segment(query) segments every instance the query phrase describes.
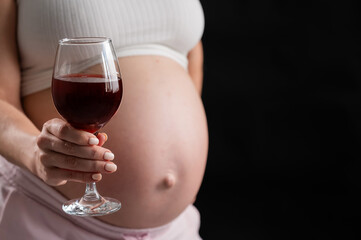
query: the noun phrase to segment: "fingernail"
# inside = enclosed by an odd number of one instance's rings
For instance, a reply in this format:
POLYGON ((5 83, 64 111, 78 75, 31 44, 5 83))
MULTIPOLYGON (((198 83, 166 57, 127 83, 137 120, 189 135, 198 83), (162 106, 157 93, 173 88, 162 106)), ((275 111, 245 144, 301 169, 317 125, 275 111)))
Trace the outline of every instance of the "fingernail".
POLYGON ((113 172, 117 170, 117 166, 115 164, 111 163, 107 163, 105 166, 105 170, 111 172, 113 172))
POLYGON ((110 152, 107 152, 105 153, 103 158, 106 160, 113 160, 114 158, 114 154, 110 152))
POLYGON ((102 175, 99 173, 95 173, 97 174, 93 174, 92 177, 93 180, 98 181, 102 179, 102 175))
POLYGON ((105 137, 105 141, 109 140, 108 139, 108 135, 106 133, 102 133, 105 137))
POLYGON ((99 144, 99 140, 100 139, 96 138, 93 137, 89 139, 88 143, 91 145, 98 145, 99 144))

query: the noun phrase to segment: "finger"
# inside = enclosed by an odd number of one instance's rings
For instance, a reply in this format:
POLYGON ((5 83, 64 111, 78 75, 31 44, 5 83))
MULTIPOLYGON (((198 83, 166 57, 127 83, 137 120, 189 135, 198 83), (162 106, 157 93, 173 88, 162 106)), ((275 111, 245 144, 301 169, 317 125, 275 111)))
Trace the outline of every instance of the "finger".
POLYGON ((41 160, 44 166, 49 167, 54 167, 81 172, 87 172, 92 173, 96 172, 103 173, 111 173, 117 171, 117 166, 113 162, 107 161, 96 161, 88 159, 84 159, 65 155, 53 152, 55 153, 45 155, 41 155, 41 160))
POLYGON ((74 128, 68 123, 63 120, 59 119, 56 118, 48 121, 44 124, 43 128, 48 132, 53 135, 65 141, 73 143, 79 145, 98 145, 99 143, 99 139, 94 135, 88 132, 80 130, 74 128))
POLYGON ((53 152, 60 153, 66 155, 87 159, 98 160, 114 160, 114 155, 107 149, 96 145, 90 146, 83 146, 79 145, 69 142, 61 140, 56 137, 52 135, 49 135, 45 137, 39 137, 37 143, 40 149, 44 150, 47 154, 51 154, 53 152))
POLYGON ((99 141, 100 142, 96 145, 100 146, 103 146, 107 140, 108 138, 107 134, 105 133, 98 133, 97 137, 99 141))
POLYGON ((98 182, 102 179, 102 175, 99 173, 88 173, 72 171, 56 168, 54 168, 49 170, 48 175, 52 177, 46 181, 48 184, 53 185, 57 185, 66 181, 68 181, 84 183, 98 182))

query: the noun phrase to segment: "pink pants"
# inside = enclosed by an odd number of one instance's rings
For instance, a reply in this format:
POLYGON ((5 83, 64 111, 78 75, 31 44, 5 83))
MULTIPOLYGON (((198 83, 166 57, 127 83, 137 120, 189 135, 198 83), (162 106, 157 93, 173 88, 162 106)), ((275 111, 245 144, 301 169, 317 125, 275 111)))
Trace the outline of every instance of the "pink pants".
POLYGON ((178 217, 166 225, 154 228, 144 229, 127 229, 113 226, 102 222, 94 218, 74 217, 65 214, 61 209, 62 202, 66 200, 63 196, 30 173, 10 163, 0 156, 0 239, 33 239, 40 240, 44 239, 59 240, 69 239, 70 240, 100 240, 108 239, 131 240, 201 240, 198 232, 200 224, 200 218, 199 213, 195 207, 191 205, 178 217))

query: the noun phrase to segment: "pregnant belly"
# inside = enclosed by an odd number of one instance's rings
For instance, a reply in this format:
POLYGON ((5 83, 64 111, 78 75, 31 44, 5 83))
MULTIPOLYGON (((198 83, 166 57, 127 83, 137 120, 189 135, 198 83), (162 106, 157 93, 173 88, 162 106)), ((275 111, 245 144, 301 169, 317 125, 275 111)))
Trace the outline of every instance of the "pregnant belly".
MULTIPOLYGON (((187 73, 176 63, 164 57, 146 56, 128 57, 119 59, 124 86, 124 97, 118 112, 102 130, 108 134, 109 138, 105 146, 115 154, 115 162, 118 167, 117 172, 104 176, 102 181, 98 183, 98 190, 102 195, 119 199, 122 203, 122 209, 116 213, 107 216, 99 217, 102 221, 119 226, 133 228, 142 228, 153 227, 165 224, 181 213, 188 205, 192 203, 199 189, 203 177, 208 149, 208 140, 206 120, 204 110, 200 99, 187 73)), ((37 126, 41 126, 48 119, 57 116, 51 102, 40 98, 50 98, 50 91, 46 90, 37 96, 27 97, 24 102, 25 109, 37 126), (40 116, 35 112, 43 111, 47 109, 49 114, 40 116), (37 100, 40 104, 48 106, 37 106, 37 100)), ((84 184, 69 183, 56 189, 69 198, 79 197, 84 191, 84 184)))

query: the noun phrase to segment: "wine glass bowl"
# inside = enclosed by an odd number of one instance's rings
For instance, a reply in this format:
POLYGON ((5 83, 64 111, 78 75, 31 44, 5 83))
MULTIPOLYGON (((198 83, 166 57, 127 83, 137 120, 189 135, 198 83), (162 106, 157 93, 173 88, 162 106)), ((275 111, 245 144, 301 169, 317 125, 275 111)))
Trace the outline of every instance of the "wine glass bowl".
POLYGON ((101 75, 81 73, 82 74, 71 74, 55 78, 53 78, 52 86, 52 92, 55 106, 60 114, 69 124, 78 129, 84 130, 89 132, 94 133, 104 126, 108 122, 118 109, 122 96, 122 88, 121 79, 119 78, 109 81, 105 77, 101 75))
MULTIPOLYGON (((123 92, 122 81, 117 58, 112 44, 111 39, 102 37, 85 37, 81 38, 63 39, 59 41, 54 64, 52 83, 52 94, 55 107, 61 116, 72 126, 77 129, 86 131, 95 134, 111 119, 118 109, 122 98, 123 92)), ((87 183, 85 193, 81 198, 71 200, 63 204, 63 210, 70 215, 83 216, 99 216, 115 212, 120 209, 121 204, 118 200, 101 196, 97 191, 95 182, 91 183, 87 183)))

